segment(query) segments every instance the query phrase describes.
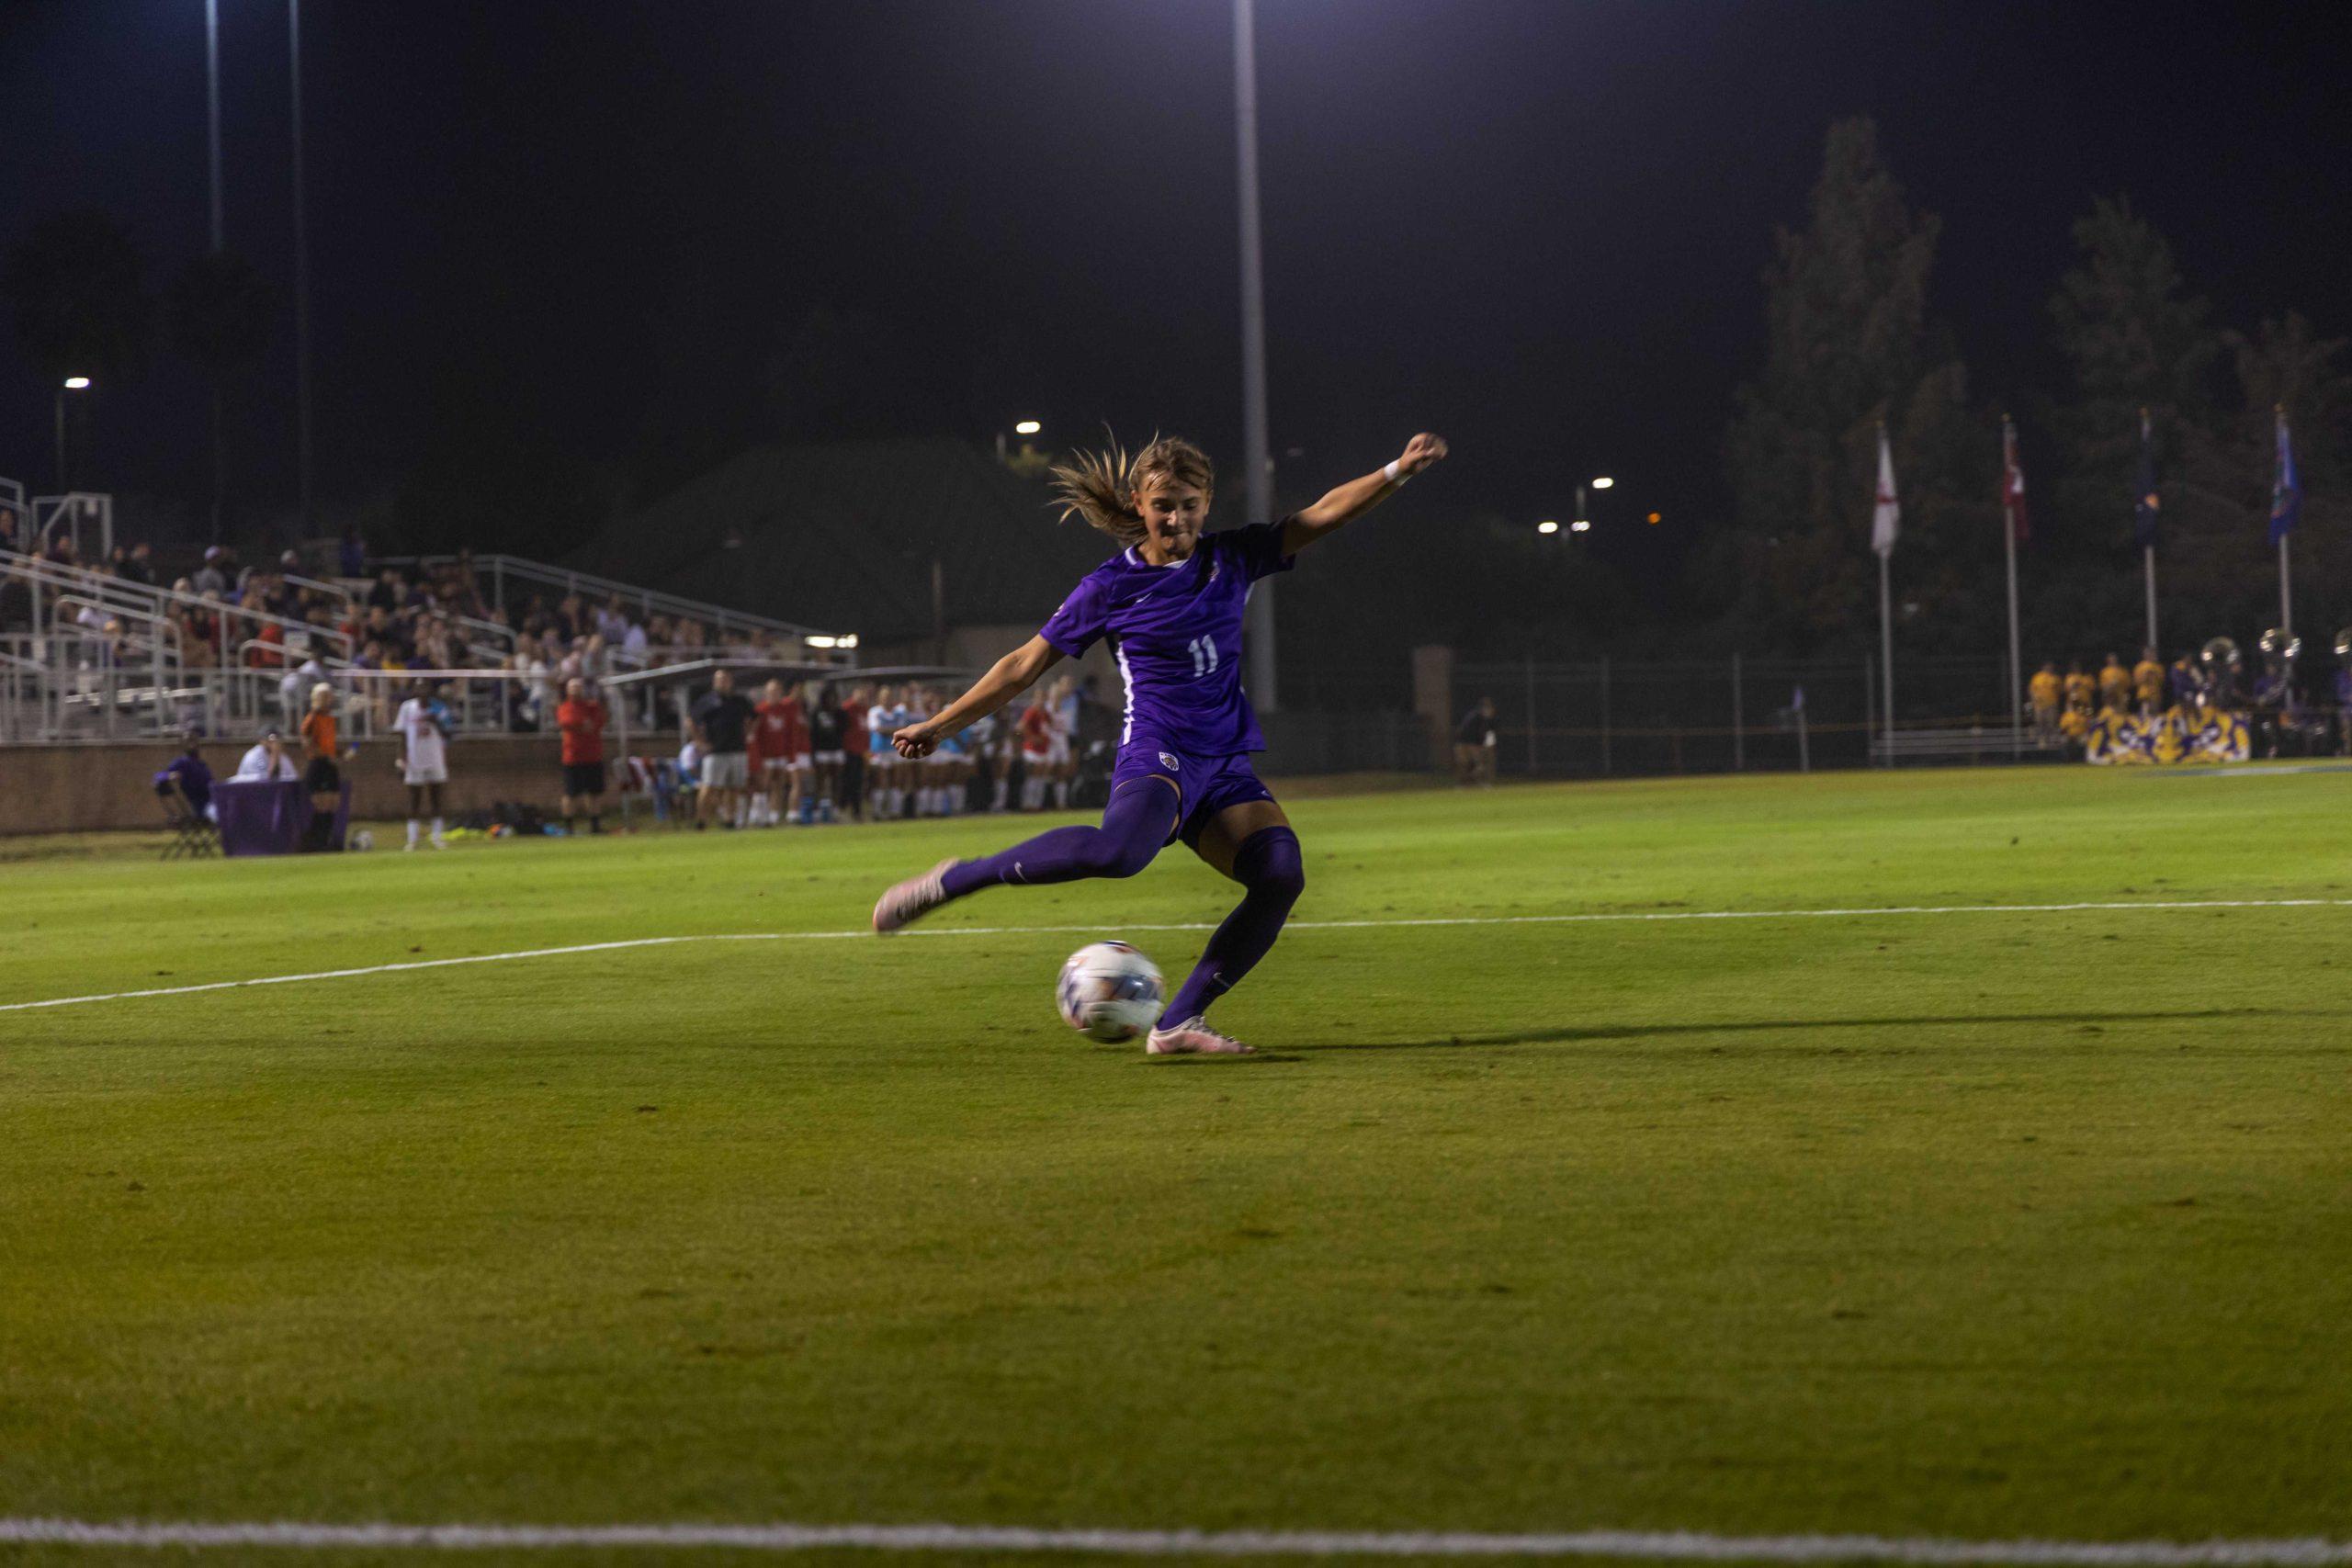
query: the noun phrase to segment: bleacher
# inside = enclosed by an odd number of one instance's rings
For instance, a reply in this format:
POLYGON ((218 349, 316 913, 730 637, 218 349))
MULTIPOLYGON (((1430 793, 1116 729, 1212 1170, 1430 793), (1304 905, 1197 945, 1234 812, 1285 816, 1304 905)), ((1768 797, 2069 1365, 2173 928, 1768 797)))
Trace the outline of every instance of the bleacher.
MULTIPOLYGON (((368 658, 367 599, 377 579, 272 567, 255 575, 280 601, 278 610, 238 603, 237 588, 201 592, 189 579, 139 581, 111 569, 116 542, 110 498, 96 494, 27 498, 21 484, 0 478, 0 507, 18 521, 11 548, 0 548, 0 744, 19 745, 181 735, 242 735, 292 721, 311 678, 384 696, 401 676, 428 673, 447 686, 461 733, 538 728, 549 703, 516 701, 517 689, 544 689, 558 660, 517 656, 537 644, 526 626, 571 595, 595 600, 604 615, 680 633, 675 643, 631 637, 627 647, 597 648, 601 675, 644 677, 707 670, 714 657, 741 656, 780 668, 820 670, 855 665, 860 638, 512 556, 403 558, 367 562, 371 572, 391 565, 426 592, 426 606, 402 611, 433 622, 437 660, 368 658)), ((365 739, 383 725, 390 705, 379 699, 346 705, 345 734, 365 739)), ((310 559, 331 556, 330 545, 314 547, 310 559)), ((633 682, 650 694, 659 680, 633 682)))

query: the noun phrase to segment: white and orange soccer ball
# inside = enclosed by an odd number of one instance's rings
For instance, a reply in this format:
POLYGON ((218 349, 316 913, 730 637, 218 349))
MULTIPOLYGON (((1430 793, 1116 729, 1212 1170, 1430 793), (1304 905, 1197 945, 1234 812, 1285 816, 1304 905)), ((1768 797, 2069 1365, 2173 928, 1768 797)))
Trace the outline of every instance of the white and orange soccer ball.
POLYGON ((1124 942, 1102 941, 1082 947, 1064 963, 1057 987, 1057 1002, 1062 1018, 1073 1029, 1093 1040, 1111 1043, 1134 1039, 1153 1027, 1166 1003, 1162 973, 1142 951, 1124 942))

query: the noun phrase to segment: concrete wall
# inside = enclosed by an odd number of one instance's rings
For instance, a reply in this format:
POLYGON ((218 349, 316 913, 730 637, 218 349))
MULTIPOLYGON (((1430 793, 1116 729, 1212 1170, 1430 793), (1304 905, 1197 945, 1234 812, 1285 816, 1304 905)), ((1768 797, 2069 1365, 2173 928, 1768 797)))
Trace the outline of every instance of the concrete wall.
MULTIPOLYGON (((161 827, 164 814, 152 789, 152 778, 180 749, 168 740, 0 748, 0 835, 161 827)), ((449 747, 451 781, 443 793, 449 814, 488 807, 497 799, 534 802, 552 810, 560 794, 559 748, 554 736, 493 737, 456 739, 449 747)), ((398 741, 361 742, 357 755, 343 763, 346 778, 354 784, 354 816, 376 818, 404 817, 408 799, 398 772, 398 741)), ((219 776, 232 773, 250 741, 206 743, 201 753, 219 776)))

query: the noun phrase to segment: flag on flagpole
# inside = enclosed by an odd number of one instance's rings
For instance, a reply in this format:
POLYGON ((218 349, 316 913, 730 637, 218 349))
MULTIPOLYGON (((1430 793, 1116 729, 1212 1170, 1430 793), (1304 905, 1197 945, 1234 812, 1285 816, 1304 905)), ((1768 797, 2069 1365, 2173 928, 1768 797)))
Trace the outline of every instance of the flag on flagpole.
POLYGON ((2018 544, 2030 543, 2031 532, 2025 495, 2025 479, 2017 452, 2016 434, 2013 423, 2005 418, 2003 432, 2003 470, 2002 495, 2005 521, 2011 538, 2018 544))
POLYGON ((2275 546, 2292 532, 2298 521, 2301 493, 2292 452, 2289 424, 2282 405, 2276 413, 2276 467, 2268 531, 2269 541, 2275 546))
POLYGON ((2140 454, 2137 499, 2134 505, 2135 542, 2143 549, 2154 547, 2161 512, 2150 415, 2146 409, 2142 409, 2140 420, 2140 454))
POLYGON ((1883 424, 1879 429, 1879 461, 1872 529, 1872 549, 1883 557, 1890 557, 1896 542, 1900 513, 1890 447, 1883 424))

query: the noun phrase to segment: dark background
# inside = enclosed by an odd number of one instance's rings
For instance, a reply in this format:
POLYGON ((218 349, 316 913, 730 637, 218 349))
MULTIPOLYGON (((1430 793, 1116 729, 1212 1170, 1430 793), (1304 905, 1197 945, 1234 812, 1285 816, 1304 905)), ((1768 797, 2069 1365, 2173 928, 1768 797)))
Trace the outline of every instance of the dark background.
MULTIPOLYGON (((981 444, 1023 414, 1046 419, 1049 440, 1177 430, 1237 460, 1239 394, 1230 12, 1223 3, 647 4, 311 0, 305 9, 320 533, 364 516, 372 538, 560 555, 568 534, 639 505, 749 443, 786 435, 951 433, 981 444)), ((1775 225, 1798 225, 1832 119, 1866 113, 1911 200, 1944 220, 1931 296, 1984 400, 2022 397, 2058 377, 2046 300, 2073 252, 2067 227, 2099 195, 2127 192, 2228 321, 2301 308, 2326 333, 2344 325, 2344 50, 2319 8, 1261 0, 1259 29, 1272 437, 1291 492, 1382 461, 1416 428, 1446 432, 1456 458, 1413 500, 1522 525, 1567 513, 1577 477, 1615 474, 1587 547, 1662 615, 1677 611, 1690 551, 1730 509, 1721 452, 1734 389, 1762 360, 1763 267, 1775 225)), ((0 250, 59 209, 104 208, 136 238, 157 287, 207 243, 202 0, 5 0, 0 8, 0 250)), ((134 497, 142 516, 198 526, 210 498, 206 379, 164 352, 76 410, 76 481, 134 497)), ((282 288, 291 283, 286 8, 275 0, 222 0, 228 242, 282 288)), ((285 535, 294 493, 291 317, 280 312, 266 357, 230 389, 230 535, 285 535)), ((0 333, 0 471, 49 489, 51 388, 0 333)))

